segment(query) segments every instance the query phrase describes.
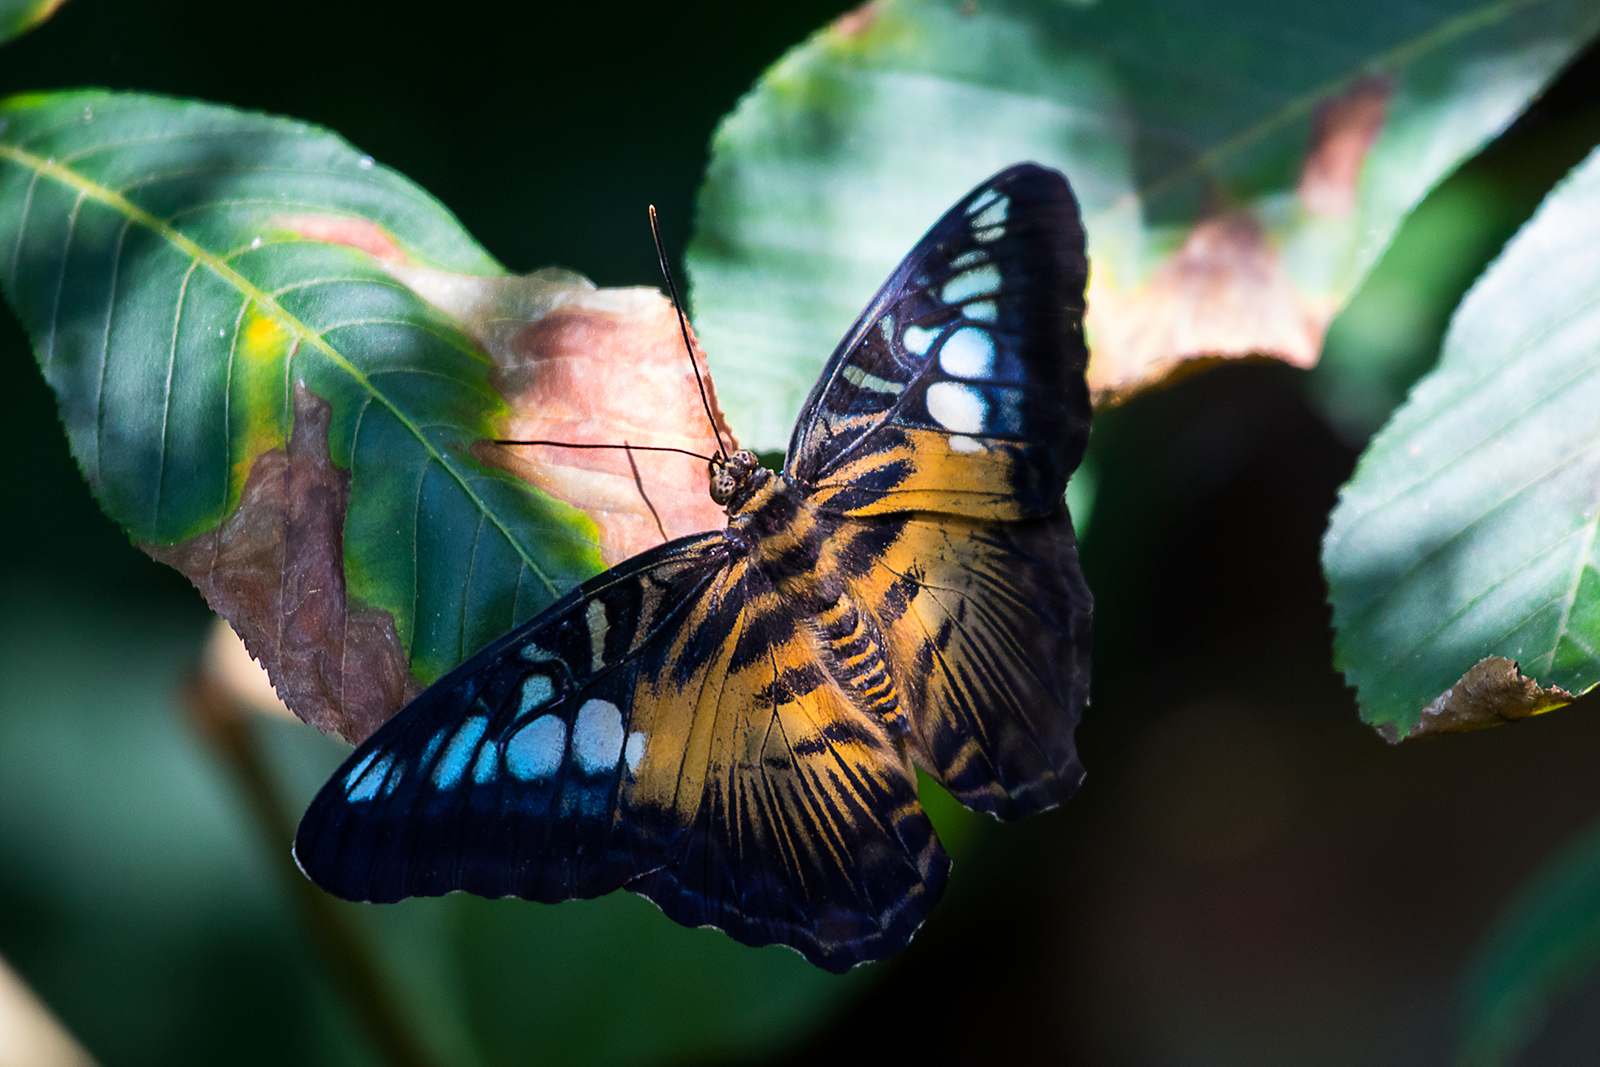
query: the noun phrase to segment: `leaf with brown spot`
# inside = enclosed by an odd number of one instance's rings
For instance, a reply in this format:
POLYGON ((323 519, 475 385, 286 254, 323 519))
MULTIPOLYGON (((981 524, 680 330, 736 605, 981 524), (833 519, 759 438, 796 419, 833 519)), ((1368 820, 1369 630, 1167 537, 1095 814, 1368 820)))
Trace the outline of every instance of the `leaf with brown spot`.
POLYGON ((1096 403, 1102 408, 1200 367, 1239 357, 1269 357, 1305 368, 1318 360, 1325 331, 1392 238, 1400 222, 1434 185, 1511 121, 1600 27, 1600 7, 1574 0, 1491 5, 1455 0, 1417 7, 1372 0, 1267 8, 1161 0, 1144 5, 1062 3, 1057 0, 877 0, 841 18, 774 64, 717 131, 689 258, 696 320, 711 351, 741 354, 749 372, 724 378, 722 399, 752 448, 778 449, 826 357, 884 276, 945 206, 989 173, 1026 159, 1066 172, 1082 203, 1092 265, 1087 317, 1096 403))
MULTIPOLYGON (((1576 697, 1558 686, 1546 688, 1524 675, 1515 661, 1492 655, 1475 664, 1455 685, 1445 691, 1422 711, 1420 720, 1403 739, 1439 733, 1471 731, 1536 715, 1570 704, 1576 697)), ((1393 722, 1380 727, 1380 733, 1393 744, 1402 739, 1393 722)))
POLYGON ((181 569, 237 631, 300 717, 359 741, 425 684, 612 561, 664 537, 718 524, 700 461, 645 452, 619 452, 562 454, 493 447, 494 438, 534 434, 565 440, 714 448, 673 313, 651 290, 600 290, 570 273, 509 278, 435 200, 332 135, 304 124, 195 103, 132 95, 77 93, 16 98, 0 106, 0 282, 30 333, 42 370, 55 391, 74 454, 103 508, 152 555, 181 569))

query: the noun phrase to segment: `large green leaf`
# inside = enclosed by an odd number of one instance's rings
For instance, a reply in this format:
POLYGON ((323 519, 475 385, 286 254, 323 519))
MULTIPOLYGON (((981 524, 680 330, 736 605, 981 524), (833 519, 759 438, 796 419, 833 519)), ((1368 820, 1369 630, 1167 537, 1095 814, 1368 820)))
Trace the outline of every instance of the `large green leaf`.
POLYGON ((298 713, 350 737, 366 734, 412 691, 601 567, 594 522, 473 453, 475 440, 495 437, 510 413, 491 379, 496 365, 466 330, 397 280, 399 270, 473 278, 504 273, 435 200, 326 131, 282 119, 148 96, 75 93, 10 99, 0 106, 0 281, 32 337, 40 365, 57 394, 73 451, 103 508, 152 554, 181 567, 242 633, 298 713))
POLYGON ((1363 716, 1392 739, 1435 730, 1469 728, 1547 710, 1600 682, 1600 297, 1600 153, 1594 154, 1558 187, 1461 304, 1451 324, 1440 361, 1366 451, 1333 516, 1322 553, 1334 610, 1336 663, 1358 691, 1363 716))
POLYGON ((1458 1036, 1457 1063, 1464 1067, 1491 1067, 1512 1062, 1518 1049, 1533 1035, 1563 994, 1600 965, 1600 825, 1597 821, 1571 840, 1516 894, 1474 954, 1463 983, 1461 1028, 1458 1036))
POLYGON ((1457 163, 1502 129, 1600 26, 1600 8, 1583 0, 1395 4, 1380 0, 1325 4, 1148 2, 1087 4, 1037 0, 879 0, 843 18, 776 63, 718 131, 689 257, 697 324, 713 356, 738 363, 739 377, 723 374, 723 397, 753 447, 783 447, 793 415, 835 342, 894 264, 948 204, 991 171, 1026 158, 1067 172, 1084 207, 1093 265, 1090 290, 1091 380, 1102 402, 1167 377, 1187 357, 1267 353, 1304 366, 1315 361, 1325 326, 1379 256, 1404 215, 1457 163))
POLYGON ((28 31, 49 18, 66 0, 0 0, 0 42, 28 31))

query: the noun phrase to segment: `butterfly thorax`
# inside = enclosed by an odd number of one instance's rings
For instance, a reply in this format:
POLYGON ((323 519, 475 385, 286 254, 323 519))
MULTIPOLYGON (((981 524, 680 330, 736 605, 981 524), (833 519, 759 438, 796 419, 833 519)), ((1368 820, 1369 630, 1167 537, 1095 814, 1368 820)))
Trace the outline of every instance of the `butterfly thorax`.
MULTIPOLYGON (((856 707, 876 720, 894 736, 904 736, 910 728, 892 680, 880 628, 851 595, 836 553, 828 550, 843 519, 814 508, 804 494, 779 473, 762 468, 752 453, 743 450, 711 462, 711 496, 728 509, 728 540, 749 554, 743 562, 746 587, 753 595, 770 591, 772 611, 804 620, 801 632, 813 643, 817 658, 856 707)), ((762 613, 767 597, 752 595, 750 611, 762 613)))

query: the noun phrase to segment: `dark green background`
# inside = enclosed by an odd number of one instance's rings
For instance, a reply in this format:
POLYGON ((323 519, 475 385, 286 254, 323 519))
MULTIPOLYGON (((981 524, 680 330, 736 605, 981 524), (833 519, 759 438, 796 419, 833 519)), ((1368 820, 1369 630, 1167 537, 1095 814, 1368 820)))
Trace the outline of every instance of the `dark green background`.
MULTIPOLYGON (((1574 828, 1600 811, 1595 702, 1514 728, 1389 749, 1359 719, 1332 669, 1316 544, 1365 432, 1430 360, 1453 302, 1555 179, 1600 138, 1600 60, 1591 51, 1523 122, 1433 199, 1335 330, 1331 358, 1351 366, 1384 349, 1361 394, 1276 366, 1231 367, 1143 399, 1097 423, 1094 451, 1100 491, 1084 554, 1097 599, 1094 700, 1080 735, 1089 782, 1067 809, 1013 828, 984 827, 934 918, 900 960, 873 968, 854 1000, 768 1042, 790 1062, 1049 1062, 1107 1064, 1446 1064, 1456 972, 1508 893, 1574 828), (1402 321, 1384 317, 1383 290, 1422 273, 1427 304, 1402 321)), ((329 1043, 365 1055, 309 955, 234 793, 164 694, 196 654, 207 615, 187 582, 141 556, 97 510, 77 472, 19 328, 0 315, 0 409, 9 500, 0 527, 0 898, 0 948, 105 1063, 286 1063, 329 1043)), ((565 265, 606 284, 655 284, 644 204, 659 206, 668 247, 682 248, 711 129, 767 64, 842 9, 836 4, 415 6, 322 2, 225 9, 217 4, 72 0, 50 24, 0 50, 0 92, 95 85, 196 97, 321 122, 436 194, 512 270, 565 265)), ((1588 1063, 1600 1039, 1594 980, 1528 1052, 1527 1063, 1588 1063)), ((292 792, 303 797, 340 751, 288 725, 266 731, 292 792)), ((594 991, 574 1032, 650 1007, 594 991)), ((521 991, 508 988, 498 1002, 509 1015, 521 991)))

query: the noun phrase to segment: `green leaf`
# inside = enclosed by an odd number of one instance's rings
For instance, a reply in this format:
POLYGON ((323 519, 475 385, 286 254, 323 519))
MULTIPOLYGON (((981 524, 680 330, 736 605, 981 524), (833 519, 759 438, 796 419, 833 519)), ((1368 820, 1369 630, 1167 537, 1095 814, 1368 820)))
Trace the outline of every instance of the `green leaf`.
POLYGON ((1419 733, 1487 725, 1556 707, 1600 682, 1600 337, 1600 153, 1596 153, 1562 182, 1464 300, 1453 318, 1438 367, 1424 378, 1364 454, 1332 517, 1322 553, 1336 625, 1335 661, 1358 691, 1363 717, 1393 739, 1419 733))
POLYGON ((1477 949, 1464 976, 1456 1061, 1462 1067, 1493 1067, 1510 1062, 1565 992, 1600 965, 1600 822, 1595 822, 1566 844, 1518 891, 1477 949))
POLYGON ((0 43, 26 32, 47 20, 66 0, 0 0, 0 43))
POLYGON ((1069 3, 1056 0, 881 0, 847 15, 777 62, 716 134, 689 259, 698 329, 713 357, 738 361, 740 376, 723 375, 725 403, 752 448, 782 447, 792 418, 828 354, 879 283, 926 228, 969 187, 1005 165, 1028 158, 1063 169, 1084 206, 1093 264, 1090 293, 1091 382, 1101 403, 1150 386, 1193 355, 1272 354, 1301 366, 1315 362, 1326 325, 1380 255, 1402 218, 1442 177, 1506 125, 1600 26, 1600 9, 1582 0, 1520 0, 1399 5, 1380 0, 1313 5, 1266 3, 1069 3))
POLYGON ((93 92, 12 98, 0 105, 0 283, 30 333, 41 368, 56 392, 74 454, 103 508, 152 554, 183 569, 242 634, 299 715, 353 738, 367 734, 417 688, 602 567, 592 520, 474 454, 473 442, 494 437, 511 412, 492 381, 496 364, 466 330, 396 279, 400 269, 480 277, 504 273, 435 200, 326 131, 295 122, 184 101, 93 92))

